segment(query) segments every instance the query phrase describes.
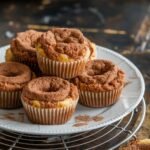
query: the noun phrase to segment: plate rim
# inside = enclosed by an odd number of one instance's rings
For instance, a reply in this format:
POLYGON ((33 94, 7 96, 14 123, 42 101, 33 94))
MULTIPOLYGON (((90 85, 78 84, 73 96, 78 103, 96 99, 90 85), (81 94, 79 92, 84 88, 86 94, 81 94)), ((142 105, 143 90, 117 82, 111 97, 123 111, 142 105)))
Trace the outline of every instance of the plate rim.
MULTIPOLYGON (((37 133, 37 129, 36 131, 28 132, 28 130, 18 130, 15 128, 9 128, 6 126, 0 124, 0 129, 1 129, 13 132, 21 133, 26 134, 43 135, 61 135, 66 134, 64 135, 70 134, 79 133, 88 131, 103 127, 111 124, 118 121, 126 116, 137 107, 140 102, 141 102, 144 95, 145 89, 145 84, 144 79, 141 72, 140 71, 133 62, 132 62, 127 58, 123 56, 117 52, 114 51, 108 48, 102 46, 96 45, 96 49, 98 48, 108 52, 120 58, 125 61, 128 65, 132 67, 137 74, 138 74, 141 86, 141 92, 135 104, 130 107, 127 111, 119 115, 115 116, 111 119, 107 121, 103 121, 105 122, 89 127, 86 127, 86 126, 78 128, 74 128, 74 130, 66 130, 67 132, 63 133, 65 132, 40 132, 40 129, 37 133)), ((0 49, 5 49, 9 48, 10 45, 4 45, 6 46, 1 46, 0 49)), ((38 126, 42 127, 42 125, 36 125, 38 126)))

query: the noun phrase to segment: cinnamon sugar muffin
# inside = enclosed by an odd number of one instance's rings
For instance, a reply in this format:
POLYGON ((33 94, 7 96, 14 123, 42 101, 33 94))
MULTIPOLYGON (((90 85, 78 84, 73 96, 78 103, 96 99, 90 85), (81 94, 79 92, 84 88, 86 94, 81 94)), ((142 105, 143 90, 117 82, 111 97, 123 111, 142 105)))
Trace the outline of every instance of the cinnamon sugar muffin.
POLYGON ((32 73, 28 66, 19 63, 13 62, 7 62, 5 63, 0 63, 0 108, 16 108, 21 106, 21 102, 20 97, 23 87, 32 79, 32 73))
POLYGON ((122 146, 124 147, 119 148, 119 150, 150 150, 150 139, 142 139, 144 140, 140 140, 130 141, 127 146, 122 146))
POLYGON ((34 123, 41 124, 63 124, 69 120, 75 110, 78 100, 79 96, 78 91, 76 86, 69 82, 63 79, 56 77, 41 77, 35 79, 28 83, 28 85, 24 88, 21 98, 22 96, 22 102, 24 106, 25 110, 30 121, 34 123))
POLYGON ((39 39, 37 46, 37 55, 39 66, 42 72, 48 75, 52 75, 64 78, 72 78, 82 73, 84 69, 85 65, 88 60, 93 58, 95 54, 95 45, 86 38, 84 36, 80 30, 71 28, 53 28, 48 31, 42 34, 40 38, 39 39))
POLYGON ((124 72, 111 62, 106 60, 92 60, 87 63, 84 73, 83 73, 74 79, 73 78, 73 82, 77 85, 80 92, 80 97, 79 102, 84 105, 91 107, 103 107, 108 106, 114 104, 117 100, 121 92, 124 85, 125 80, 124 77, 125 77, 124 72))
POLYGON ((18 33, 16 37, 16 38, 13 39, 11 43, 10 49, 7 50, 6 55, 6 60, 9 61, 9 60, 12 61, 9 59, 12 59, 25 64, 29 66, 30 67, 35 70, 36 69, 38 68, 36 53, 35 45, 37 41, 37 40, 42 33, 43 32, 39 32, 32 30, 26 30, 28 31, 18 33))

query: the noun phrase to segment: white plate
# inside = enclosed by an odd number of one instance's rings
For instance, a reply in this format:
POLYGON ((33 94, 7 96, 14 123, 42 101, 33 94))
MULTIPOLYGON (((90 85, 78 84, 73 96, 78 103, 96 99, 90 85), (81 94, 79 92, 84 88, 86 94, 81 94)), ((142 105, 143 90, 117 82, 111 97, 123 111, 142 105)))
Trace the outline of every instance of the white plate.
MULTIPOLYGON (((102 127, 110 124, 115 122, 119 120, 128 114, 139 104, 142 99, 144 93, 145 87, 144 81, 142 76, 140 72, 136 67, 135 65, 125 58, 119 54, 103 47, 97 46, 97 57, 101 59, 105 59, 113 61, 116 64, 125 71, 126 75, 126 79, 128 83, 123 90, 121 95, 117 103, 112 106, 105 108, 99 109, 101 108, 90 108, 82 106, 78 104, 76 111, 72 117, 70 121, 63 125, 42 125, 34 124, 30 123, 26 117, 26 116, 23 109, 10 110, 6 110, 0 109, 0 128, 7 130, 8 130, 29 134, 48 135, 65 134, 69 134, 81 132, 90 130, 102 127), (104 118, 100 121, 94 122, 96 121, 89 121, 85 126, 85 123, 81 124, 77 127, 75 126, 76 122, 75 121, 75 117, 80 115, 87 115, 91 117, 99 115, 103 117, 104 118)), ((5 46, 0 48, 0 62, 4 62, 5 50, 10 46, 5 46)))

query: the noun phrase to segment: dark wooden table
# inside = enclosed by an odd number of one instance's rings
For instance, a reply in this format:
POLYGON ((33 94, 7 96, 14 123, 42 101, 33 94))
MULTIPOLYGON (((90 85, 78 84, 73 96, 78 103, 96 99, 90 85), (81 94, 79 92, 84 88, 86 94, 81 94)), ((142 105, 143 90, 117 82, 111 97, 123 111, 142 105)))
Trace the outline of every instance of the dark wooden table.
POLYGON ((150 82, 150 16, 150 0, 128 0, 124 1, 116 0, 87 0, 89 1, 81 0, 52 0, 32 1, 26 0, 25 2, 19 1, 0 1, 0 46, 8 44, 17 32, 26 30, 27 29, 35 29, 43 31, 47 30, 51 26, 57 26, 78 27, 95 43, 109 48, 120 53, 131 60, 141 71, 145 79, 146 87, 145 97, 147 104, 147 116, 143 125, 141 129, 138 133, 138 138, 149 138, 150 136, 150 82))

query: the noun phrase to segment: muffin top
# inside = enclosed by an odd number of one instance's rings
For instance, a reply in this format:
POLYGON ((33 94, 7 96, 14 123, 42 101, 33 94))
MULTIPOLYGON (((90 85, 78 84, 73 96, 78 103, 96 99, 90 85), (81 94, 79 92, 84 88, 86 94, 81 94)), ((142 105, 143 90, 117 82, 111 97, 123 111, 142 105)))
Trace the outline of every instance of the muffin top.
POLYGON ((39 37, 38 47, 42 48, 44 51, 45 55, 49 58, 53 60, 62 61, 69 61, 81 59, 87 59, 93 54, 94 48, 92 43, 86 38, 84 36, 80 30, 72 28, 51 28, 50 30, 42 34, 40 38, 39 37))
POLYGON ((0 63, 0 90, 7 90, 5 91, 13 90, 17 90, 22 89, 25 84, 29 81, 30 81, 32 77, 32 73, 29 67, 25 65, 19 63, 13 62, 6 62, 4 63, 0 63))
POLYGON ((47 102, 49 101, 52 102, 64 101, 67 98, 71 98, 72 100, 76 100, 78 97, 78 92, 77 87, 72 84, 66 80, 56 77, 39 77, 41 78, 37 78, 29 82, 27 85, 24 89, 22 95, 24 98, 25 99, 32 101, 33 100, 37 100, 47 102))
POLYGON ((75 84, 77 84, 80 88, 84 88, 86 90, 99 91, 112 90, 123 86, 124 84, 125 76, 124 72, 120 69, 114 64, 110 61, 104 60, 91 60, 86 64, 85 71, 80 75, 74 79, 75 84))
POLYGON ((11 49, 14 55, 18 57, 20 57, 25 60, 28 59, 32 60, 30 61, 35 61, 36 59, 36 51, 35 46, 37 42, 37 40, 42 33, 43 32, 40 32, 32 30, 26 30, 28 31, 18 33, 16 37, 16 38, 13 39, 11 43, 11 49))

